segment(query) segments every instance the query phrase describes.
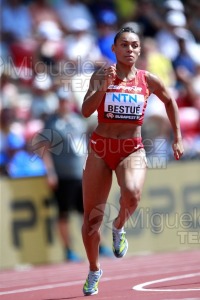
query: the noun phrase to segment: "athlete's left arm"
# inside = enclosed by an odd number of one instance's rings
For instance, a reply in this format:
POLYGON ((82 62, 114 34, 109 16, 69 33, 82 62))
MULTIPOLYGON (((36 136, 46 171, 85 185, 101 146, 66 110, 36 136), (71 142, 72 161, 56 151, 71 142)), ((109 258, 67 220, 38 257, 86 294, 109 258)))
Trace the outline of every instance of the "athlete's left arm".
POLYGON ((174 155, 175 159, 179 160, 181 156, 182 156, 184 151, 182 142, 182 138, 180 125, 178 107, 176 101, 170 95, 162 81, 156 76, 150 73, 147 73, 147 82, 149 87, 150 93, 154 94, 164 103, 168 117, 172 127, 174 134, 174 141, 172 146, 174 153, 174 155))

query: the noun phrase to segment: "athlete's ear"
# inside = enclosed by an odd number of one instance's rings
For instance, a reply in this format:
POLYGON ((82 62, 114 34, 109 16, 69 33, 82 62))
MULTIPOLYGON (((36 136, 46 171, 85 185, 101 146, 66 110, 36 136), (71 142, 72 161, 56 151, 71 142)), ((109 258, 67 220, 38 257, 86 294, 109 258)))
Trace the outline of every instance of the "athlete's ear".
POLYGON ((112 52, 115 52, 115 50, 114 47, 115 49, 114 43, 111 48, 112 52))

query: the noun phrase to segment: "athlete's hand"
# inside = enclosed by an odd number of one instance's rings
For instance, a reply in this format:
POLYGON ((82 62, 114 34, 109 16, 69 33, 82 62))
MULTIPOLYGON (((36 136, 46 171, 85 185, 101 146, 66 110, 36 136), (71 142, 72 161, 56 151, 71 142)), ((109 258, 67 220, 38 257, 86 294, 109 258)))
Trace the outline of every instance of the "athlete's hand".
POLYGON ((116 77, 116 65, 113 65, 109 66, 110 67, 104 69, 104 73, 105 79, 109 87, 110 83, 111 85, 112 83, 116 77))
POLYGON ((172 148, 174 152, 174 158, 177 160, 179 160, 183 154, 184 153, 183 142, 182 144, 182 139, 177 140, 179 141, 174 141, 173 145, 172 143, 172 148))

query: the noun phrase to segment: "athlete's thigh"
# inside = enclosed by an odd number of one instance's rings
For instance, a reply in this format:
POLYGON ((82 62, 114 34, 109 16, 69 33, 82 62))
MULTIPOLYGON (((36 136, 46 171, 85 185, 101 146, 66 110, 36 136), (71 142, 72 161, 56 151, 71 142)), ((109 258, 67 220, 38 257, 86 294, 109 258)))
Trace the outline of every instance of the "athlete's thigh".
POLYGON ((99 158, 93 150, 90 150, 87 158, 83 172, 83 196, 84 212, 87 213, 89 212, 96 207, 101 204, 105 204, 106 203, 111 186, 112 182, 112 172, 106 164, 103 159, 99 158))
POLYGON ((143 149, 139 149, 139 150, 133 153, 132 153, 122 161, 121 161, 116 170, 116 175, 118 182, 119 185, 121 189, 127 189, 132 190, 136 189, 140 191, 141 191, 143 187, 146 174, 147 165, 146 161, 146 157, 145 150, 143 149))

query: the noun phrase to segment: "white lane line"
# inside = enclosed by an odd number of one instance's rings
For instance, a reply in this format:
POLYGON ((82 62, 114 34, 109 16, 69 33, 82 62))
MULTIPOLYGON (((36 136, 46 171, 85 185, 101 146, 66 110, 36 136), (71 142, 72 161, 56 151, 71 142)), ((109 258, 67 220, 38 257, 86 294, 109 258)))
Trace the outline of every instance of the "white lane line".
POLYGON ((188 274, 176 276, 170 277, 165 278, 152 281, 147 282, 134 286, 132 289, 139 291, 144 291, 148 292, 151 291, 155 292, 159 291, 170 292, 177 292, 194 291, 200 291, 200 287, 196 288, 192 288, 178 289, 167 289, 149 288, 143 288, 153 284, 163 282, 175 280, 187 278, 191 278, 193 277, 200 276, 200 273, 191 273, 193 274, 188 274))
MULTIPOLYGON (((4 291, 0 292, 0 296, 3 295, 15 294, 20 293, 30 292, 56 288, 63 287, 78 285, 82 285, 84 282, 84 280, 79 280, 77 281, 73 281, 61 283, 48 284, 31 287, 24 288, 12 290, 10 291, 4 291)), ((135 289, 140 286, 144 287, 142 286, 148 285, 153 283, 162 282, 170 280, 176 280, 176 279, 192 277, 200 275, 200 273, 195 273, 197 274, 189 274, 180 276, 172 277, 167 278, 159 280, 149 282, 133 287, 133 289, 135 289)), ((121 280, 132 277, 135 278, 138 273, 131 273, 133 274, 122 275, 109 277, 105 277, 101 279, 101 282, 113 280, 121 280)), ((150 289, 137 289, 140 290, 147 291, 151 291, 150 289)), ((159 291, 156 289, 152 291, 159 291)), ((194 289, 196 290, 200 290, 200 288, 198 289, 194 289)), ((168 290, 163 290, 166 291, 170 291, 168 290)), ((179 291, 177 290, 172 290, 175 291, 179 291)))
MULTIPOLYGON (((73 281, 61 283, 57 283, 42 285, 36 285, 38 286, 24 288, 7 291, 4 291, 0 292, 0 296, 2 295, 6 295, 13 294, 29 292, 43 290, 69 286, 80 285, 84 283, 84 280, 79 280, 77 281, 73 281)), ((101 282, 117 280, 121 280, 126 279, 132 277, 132 278, 136 278, 138 275, 138 273, 133 273, 130 275, 131 274, 124 275, 120 275, 116 276, 108 277, 101 278, 101 282)))
MULTIPOLYGON (((85 282, 82 280, 77 280, 79 281, 74 281, 62 283, 58 283, 54 284, 43 285, 32 287, 23 288, 9 291, 6 291, 0 292, 0 296, 3 295, 13 294, 29 292, 42 290, 63 287, 71 286, 83 284, 85 282)), ((130 278, 130 274, 128 274, 124 276, 123 275, 112 277, 105 277, 101 279, 101 282, 115 280, 120 280, 128 278, 130 278)), ((134 276, 137 274, 133 274, 134 276)))
MULTIPOLYGON (((0 292, 0 296, 3 295, 13 294, 29 292, 55 288, 71 286, 83 284, 84 282, 84 280, 77 280, 79 281, 74 281, 62 283, 58 283, 54 284, 43 285, 32 287, 23 288, 9 291, 6 291, 0 292)), ((130 274, 126 274, 128 275, 122 275, 109 277, 105 277, 101 279, 101 282, 107 281, 120 280, 130 278, 130 274)), ((134 277, 138 274, 134 273, 136 274, 133 273, 131 277, 134 277)))
POLYGON ((41 286, 37 286, 28 288, 24 288, 10 291, 0 292, 0 295, 4 295, 13 294, 29 292, 42 290, 56 288, 62 287, 71 286, 79 284, 83 284, 83 281, 81 280, 79 281, 75 281, 66 283, 50 284, 41 286))

